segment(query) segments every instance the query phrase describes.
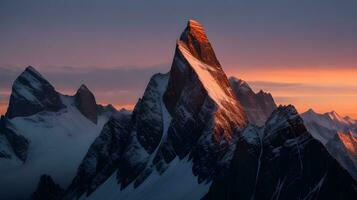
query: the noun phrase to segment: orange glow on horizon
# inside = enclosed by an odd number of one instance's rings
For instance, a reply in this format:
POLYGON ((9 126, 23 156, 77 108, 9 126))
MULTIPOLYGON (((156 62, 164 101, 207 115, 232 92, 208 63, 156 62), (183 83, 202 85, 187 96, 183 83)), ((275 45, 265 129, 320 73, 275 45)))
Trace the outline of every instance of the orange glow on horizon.
POLYGON ((269 68, 265 69, 246 69, 228 70, 227 74, 240 78, 248 82, 256 92, 261 89, 271 93, 278 104, 292 104, 297 108, 300 113, 312 108, 316 111, 322 113, 334 110, 343 116, 347 115, 353 118, 357 118, 357 68, 351 68, 325 69, 310 67, 302 67, 297 69, 281 68, 277 68, 273 69, 269 68), (261 82, 260 87, 254 87, 254 82, 261 82))
POLYGON ((133 110, 135 106, 135 104, 111 104, 118 110, 119 110, 123 108, 129 110, 133 110))
POLYGON ((1 115, 5 115, 5 114, 7 110, 7 104, 0 104, 0 113, 1 115))

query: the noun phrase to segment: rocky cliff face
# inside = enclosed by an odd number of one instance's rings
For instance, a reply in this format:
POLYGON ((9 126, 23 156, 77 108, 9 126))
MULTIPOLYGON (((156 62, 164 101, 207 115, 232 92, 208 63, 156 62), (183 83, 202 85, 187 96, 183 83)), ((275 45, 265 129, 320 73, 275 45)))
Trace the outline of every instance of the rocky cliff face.
POLYGON ((96 124, 98 119, 98 109, 97 104, 95 98, 93 94, 85 85, 81 85, 81 86, 77 91, 74 97, 75 99, 75 104, 79 111, 90 120, 94 123, 96 124))
POLYGON ((0 124, 0 136, 2 139, 1 144, 2 142, 1 148, 3 149, 2 153, 0 150, 0 157, 9 159, 13 159, 12 158, 11 154, 13 153, 17 158, 24 162, 26 161, 30 142, 23 136, 17 133, 14 130, 15 127, 9 121, 6 117, 2 116, 1 115, 0 124))
POLYGON ((257 93, 254 92, 248 84, 244 81, 240 79, 234 77, 230 77, 229 81, 236 96, 238 100, 242 105, 246 112, 249 122, 258 126, 263 126, 268 118, 269 118, 271 114, 277 107, 271 94, 265 92, 261 90, 257 93))
POLYGON ((291 105, 287 107, 279 107, 268 120, 264 127, 261 128, 253 127, 246 129, 239 141, 237 147, 233 161, 230 167, 230 173, 223 177, 216 179, 213 183, 209 192, 204 199, 351 199, 355 199, 357 194, 355 190, 356 180, 354 180, 326 150, 322 144, 316 140, 309 134, 304 126, 303 122, 296 111, 291 105))
POLYGON ((15 81, 13 85, 6 117, 13 118, 19 116, 29 116, 36 113, 43 111, 57 111, 65 107, 64 106, 60 98, 60 95, 55 90, 53 86, 36 71, 33 67, 29 66, 25 70, 15 81))

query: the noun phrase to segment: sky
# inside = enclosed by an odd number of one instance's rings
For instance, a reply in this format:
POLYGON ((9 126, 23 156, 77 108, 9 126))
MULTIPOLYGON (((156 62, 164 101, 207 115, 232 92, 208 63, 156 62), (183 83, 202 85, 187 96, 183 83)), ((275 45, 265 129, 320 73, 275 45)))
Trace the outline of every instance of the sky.
POLYGON ((110 103, 118 107, 131 108, 142 94, 151 76, 155 73, 169 71, 173 57, 176 41, 186 25, 188 19, 195 19, 202 23, 219 60, 228 76, 234 76, 244 79, 257 91, 261 89, 271 92, 278 104, 294 104, 300 113, 312 108, 318 112, 326 112, 334 110, 342 115, 348 115, 357 119, 357 0, 273 0, 269 1, 245 0, 218 1, 202 0, 182 0, 178 1, 162 0, 143 1, 133 0, 128 1, 118 0, 63 0, 59 1, 53 0, 12 1, 0 0, 0 113, 5 113, 11 91, 11 84, 26 66, 32 65, 52 83, 56 89, 66 94, 73 94, 82 83, 86 84, 94 93, 98 102, 105 104, 110 103))

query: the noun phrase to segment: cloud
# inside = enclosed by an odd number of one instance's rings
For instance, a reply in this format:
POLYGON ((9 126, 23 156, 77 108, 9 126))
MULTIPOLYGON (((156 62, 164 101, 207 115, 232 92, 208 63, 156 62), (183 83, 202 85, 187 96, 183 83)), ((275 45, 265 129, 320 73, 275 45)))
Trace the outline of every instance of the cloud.
POLYGON ((257 88, 280 88, 295 87, 299 87, 304 85, 301 83, 294 83, 278 82, 260 81, 248 81, 248 83, 252 86, 256 87, 257 88))

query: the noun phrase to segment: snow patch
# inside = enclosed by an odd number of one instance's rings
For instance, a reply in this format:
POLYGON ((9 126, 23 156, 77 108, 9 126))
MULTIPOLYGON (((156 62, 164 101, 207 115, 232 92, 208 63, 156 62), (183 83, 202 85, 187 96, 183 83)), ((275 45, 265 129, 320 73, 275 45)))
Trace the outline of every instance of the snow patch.
POLYGON ((187 61, 192 67, 198 76, 198 77, 211 98, 213 99, 215 103, 219 105, 222 109, 225 106, 222 106, 222 102, 231 102, 232 104, 236 101, 233 99, 225 93, 216 79, 212 76, 211 72, 218 71, 215 68, 202 62, 191 54, 189 50, 186 48, 184 43, 180 41, 178 41, 178 47, 181 52, 187 61))
POLYGON ((34 191, 42 174, 48 174, 58 183, 64 188, 69 185, 76 172, 79 165, 90 146, 94 140, 99 134, 103 126, 108 121, 108 116, 99 116, 97 126, 82 115, 74 105, 74 98, 62 95, 62 102, 68 107, 57 112, 43 112, 27 117, 17 117, 10 120, 13 129, 16 133, 25 137, 30 141, 30 145, 27 159, 25 163, 11 168, 7 167, 10 163, 0 163, 0 171, 2 171, 2 176, 0 180, 0 196, 5 199, 11 199, 28 198, 34 191), (9 189, 13 188, 22 188, 15 194, 9 189))
POLYGON ((211 183, 205 184, 198 184, 197 177, 192 174, 192 163, 186 159, 180 160, 176 157, 170 164, 166 171, 160 176, 156 170, 138 187, 134 189, 133 183, 123 190, 120 190, 120 186, 118 185, 115 173, 92 194, 88 197, 83 196, 79 199, 83 200, 85 199, 92 200, 102 200, 100 199, 113 200, 121 199, 130 200, 183 200, 181 199, 190 200, 194 200, 201 199, 208 191, 211 183))

